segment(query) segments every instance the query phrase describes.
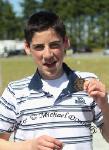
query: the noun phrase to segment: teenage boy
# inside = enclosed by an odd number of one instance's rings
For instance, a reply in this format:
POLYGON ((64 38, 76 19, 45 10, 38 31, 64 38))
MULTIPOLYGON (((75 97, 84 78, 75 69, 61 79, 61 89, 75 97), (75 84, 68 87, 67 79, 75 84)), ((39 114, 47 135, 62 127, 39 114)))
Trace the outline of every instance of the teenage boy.
POLYGON ((92 150, 92 134, 90 128, 92 122, 96 124, 97 127, 99 127, 101 132, 105 139, 109 142, 109 107, 107 95, 105 87, 97 78, 97 76, 92 73, 75 71, 69 68, 63 61, 65 55, 65 51, 69 45, 69 41, 67 37, 65 27, 63 23, 57 15, 51 12, 42 11, 32 15, 29 19, 25 28, 25 50, 28 55, 31 54, 34 60, 37 67, 35 74, 21 80, 15 81, 10 83, 3 93, 0 99, 0 131, 1 133, 0 138, 8 140, 12 132, 14 132, 14 140, 17 141, 36 140, 35 150, 40 150, 55 150, 53 149, 61 150, 62 148, 68 150, 76 150, 83 149, 92 150))

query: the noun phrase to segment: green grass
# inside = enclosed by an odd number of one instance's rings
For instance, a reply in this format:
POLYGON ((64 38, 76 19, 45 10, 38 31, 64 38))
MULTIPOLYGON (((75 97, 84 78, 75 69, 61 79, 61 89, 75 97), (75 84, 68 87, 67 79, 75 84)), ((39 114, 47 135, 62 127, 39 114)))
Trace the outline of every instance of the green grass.
POLYGON ((31 58, 29 57, 12 57, 10 58, 4 58, 0 60, 0 69, 1 73, 0 73, 2 81, 1 91, 0 93, 2 92, 9 82, 15 80, 20 79, 24 77, 32 74, 35 70, 35 66, 31 58))
MULTIPOLYGON (((67 57, 65 57, 65 61, 72 69, 76 70, 92 72, 96 74, 104 84, 106 84, 107 89, 109 92, 109 58, 108 56, 104 56, 97 54, 99 55, 86 54, 82 54, 71 56, 73 54, 67 54, 67 57)), ((24 56, 26 57, 18 57, 4 58, 0 58, 0 78, 2 78, 2 83, 0 91, 0 95, 2 93, 4 89, 10 81, 16 80, 32 74, 35 72, 35 66, 33 60, 32 61, 31 57, 28 57, 24 56)))

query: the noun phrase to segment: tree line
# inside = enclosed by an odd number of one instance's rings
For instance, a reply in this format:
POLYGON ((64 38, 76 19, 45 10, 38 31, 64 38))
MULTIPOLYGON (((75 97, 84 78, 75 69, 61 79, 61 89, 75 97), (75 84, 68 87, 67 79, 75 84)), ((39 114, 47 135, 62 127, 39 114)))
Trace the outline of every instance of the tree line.
POLYGON ((67 32, 70 38, 72 45, 76 47, 77 45, 80 47, 84 46, 88 46, 94 48, 105 48, 109 47, 109 0, 80 0, 28 0, 22 0, 22 2, 20 2, 20 6, 22 11, 20 15, 16 15, 13 8, 11 2, 10 4, 8 0, 0 0, 0 40, 7 39, 23 39, 24 35, 23 34, 23 29, 25 22, 31 14, 37 11, 42 10, 47 10, 55 12, 62 18, 67 28, 67 32))

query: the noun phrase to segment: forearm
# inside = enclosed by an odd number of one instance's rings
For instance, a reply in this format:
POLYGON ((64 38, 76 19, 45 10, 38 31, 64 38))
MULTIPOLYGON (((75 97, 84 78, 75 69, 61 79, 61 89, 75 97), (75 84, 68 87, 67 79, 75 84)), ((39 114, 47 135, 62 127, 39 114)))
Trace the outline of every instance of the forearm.
POLYGON ((103 117, 103 121, 104 123, 102 127, 102 134, 104 138, 105 138, 108 143, 109 141, 109 104, 107 104, 104 108, 103 110, 102 108, 103 117))
POLYGON ((16 142, 6 141, 2 139, 0 139, 0 150, 39 150, 50 149, 54 149, 61 150, 63 146, 63 143, 60 141, 52 137, 45 135, 43 135, 41 136, 36 139, 34 137, 34 139, 18 142, 16 142))
POLYGON ((28 141, 16 142, 7 141, 2 139, 0 139, 0 150, 31 150, 30 145, 30 143, 28 141))

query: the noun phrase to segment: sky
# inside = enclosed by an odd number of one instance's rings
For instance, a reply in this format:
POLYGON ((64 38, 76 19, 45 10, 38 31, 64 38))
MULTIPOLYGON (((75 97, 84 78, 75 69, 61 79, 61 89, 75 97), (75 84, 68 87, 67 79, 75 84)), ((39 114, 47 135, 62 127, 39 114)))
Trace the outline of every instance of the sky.
POLYGON ((19 15, 21 12, 20 3, 19 5, 20 1, 23 1, 21 0, 8 0, 13 6, 13 8, 17 15, 19 15))

